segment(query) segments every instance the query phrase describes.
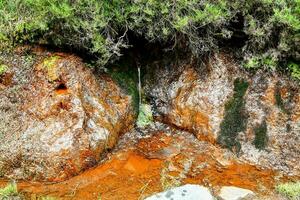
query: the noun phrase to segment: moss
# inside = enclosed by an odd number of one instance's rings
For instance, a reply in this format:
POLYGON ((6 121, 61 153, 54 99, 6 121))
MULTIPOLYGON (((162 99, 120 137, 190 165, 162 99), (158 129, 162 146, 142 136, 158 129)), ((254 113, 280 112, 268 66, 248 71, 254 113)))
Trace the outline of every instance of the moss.
POLYGON ((137 70, 135 64, 125 58, 122 58, 118 63, 113 66, 108 67, 109 71, 108 72, 111 76, 118 84, 121 88, 125 90, 125 92, 131 96, 132 98, 132 103, 137 115, 138 114, 139 106, 139 97, 138 90, 137 86, 138 80, 137 70))
POLYGON ((249 84, 244 80, 242 79, 236 79, 234 82, 234 94, 232 98, 226 103, 225 108, 225 116, 220 126, 220 132, 218 138, 218 143, 225 147, 230 149, 233 151, 239 152, 239 151, 241 147, 240 143, 237 139, 238 133, 245 130, 246 129, 247 121, 247 117, 244 112, 245 103, 244 96, 247 90, 249 84))
POLYGON ((300 197, 300 183, 299 181, 297 182, 293 182, 282 184, 278 184, 280 185, 276 186, 277 193, 278 192, 283 195, 289 198, 290 199, 296 200, 297 199, 300 197))
POLYGON ((255 137, 254 141, 253 142, 253 143, 257 149, 263 150, 266 147, 268 139, 267 132, 267 124, 265 120, 259 125, 259 126, 254 129, 255 137))

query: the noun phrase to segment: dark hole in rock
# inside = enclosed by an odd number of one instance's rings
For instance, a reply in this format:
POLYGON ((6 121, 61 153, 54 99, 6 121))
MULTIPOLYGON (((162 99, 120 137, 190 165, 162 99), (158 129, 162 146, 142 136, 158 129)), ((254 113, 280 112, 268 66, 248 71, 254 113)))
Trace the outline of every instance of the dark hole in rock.
POLYGON ((67 88, 65 84, 64 83, 60 83, 56 88, 56 90, 66 90, 67 88))
POLYGON ((67 87, 64 83, 60 83, 55 89, 56 93, 59 94, 65 94, 66 93, 68 88, 67 87))

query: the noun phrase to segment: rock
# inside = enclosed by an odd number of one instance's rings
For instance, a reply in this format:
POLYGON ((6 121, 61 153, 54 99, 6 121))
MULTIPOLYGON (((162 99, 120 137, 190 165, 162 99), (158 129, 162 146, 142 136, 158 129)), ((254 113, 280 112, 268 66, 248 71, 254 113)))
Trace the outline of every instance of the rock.
POLYGON ((0 125, 1 129, 0 152, 0 168, 1 176, 14 179, 28 179, 54 181, 62 181, 83 171, 95 165, 99 160, 103 152, 112 148, 115 144, 119 135, 133 126, 133 110, 131 104, 131 97, 124 94, 112 79, 106 75, 94 76, 78 57, 65 54, 53 54, 46 52, 40 53, 35 56, 31 66, 26 66, 26 59, 20 55, 11 55, 12 59, 7 58, 10 72, 14 74, 12 84, 0 91, 0 125))
POLYGON ((250 190, 245 189, 231 186, 226 186, 222 187, 218 196, 220 199, 221 200, 241 200, 249 198, 254 196, 254 193, 250 190))
POLYGON ((162 115, 165 122, 173 124, 183 129, 188 130, 194 133, 198 139, 214 142, 220 129, 220 125, 224 111, 225 102, 232 96, 233 81, 235 77, 230 75, 238 71, 238 66, 228 62, 225 56, 215 55, 208 63, 205 70, 200 73, 194 68, 192 64, 183 64, 174 70, 174 66, 169 68, 161 67, 160 68, 157 73, 158 80, 154 80, 154 86, 149 89, 149 95, 155 102, 155 106, 159 114, 162 115))
POLYGON ((148 81, 145 86, 146 94, 152 102, 154 117, 166 123, 191 132, 200 140, 208 141, 214 144, 218 143, 234 152, 247 162, 271 169, 279 170, 290 175, 300 175, 300 169, 300 126, 300 89, 299 84, 282 75, 276 75, 259 71, 255 74, 247 74, 232 57, 223 53, 215 53, 201 66, 195 65, 189 61, 183 62, 179 65, 169 66, 151 66, 148 81))
POLYGON ((210 192, 208 188, 202 186, 189 184, 186 185, 174 188, 154 195, 145 199, 146 200, 200 200, 198 199, 205 200, 212 200, 214 199, 210 192))

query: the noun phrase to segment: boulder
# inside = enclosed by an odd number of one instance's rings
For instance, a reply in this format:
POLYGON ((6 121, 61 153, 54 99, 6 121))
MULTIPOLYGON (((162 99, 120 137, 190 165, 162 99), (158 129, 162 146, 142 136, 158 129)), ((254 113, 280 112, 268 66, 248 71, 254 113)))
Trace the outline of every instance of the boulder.
POLYGON ((254 195, 254 193, 250 190, 245 189, 232 186, 226 186, 222 187, 218 196, 219 199, 222 200, 237 200, 250 199, 251 196, 251 199, 254 195))
POLYGON ((131 104, 131 97, 124 94, 114 81, 106 75, 94 75, 83 63, 78 57, 71 55, 58 53, 38 52, 28 60, 28 55, 13 55, 1 54, 2 58, 10 68, 6 73, 13 74, 11 84, 1 85, 0 90, 0 172, 2 177, 17 179, 56 181, 62 181, 83 171, 97 164, 104 152, 113 148, 120 134, 131 128, 133 124, 133 110, 131 104))
POLYGON ((205 200, 212 200, 214 199, 210 192, 208 188, 198 185, 187 184, 187 185, 182 186, 173 188, 169 190, 156 194, 145 199, 146 200, 193 200, 200 200, 198 199, 205 200))
POLYGON ((170 66, 152 66, 148 71, 148 80, 144 87, 147 95, 151 101, 154 109, 154 117, 166 123, 191 132, 199 139, 208 141, 214 144, 217 143, 233 151, 243 159, 253 164, 282 171, 292 175, 299 175, 300 171, 300 123, 300 90, 299 83, 291 80, 283 75, 268 73, 261 71, 254 73, 247 73, 231 56, 224 53, 216 53, 211 55, 209 59, 200 65, 190 61, 182 61, 170 66))

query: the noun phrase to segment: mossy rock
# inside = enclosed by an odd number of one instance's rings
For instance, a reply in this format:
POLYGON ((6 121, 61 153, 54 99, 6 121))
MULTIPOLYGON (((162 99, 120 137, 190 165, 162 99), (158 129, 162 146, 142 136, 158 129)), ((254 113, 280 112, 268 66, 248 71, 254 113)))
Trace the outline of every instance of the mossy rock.
POLYGON ((138 74, 137 70, 136 65, 129 56, 128 58, 123 58, 113 65, 108 67, 108 72, 109 74, 118 84, 126 93, 132 97, 132 102, 136 115, 138 115, 139 107, 139 94, 137 85, 138 83, 138 74))
POLYGON ((253 140, 253 144, 254 144, 256 148, 261 150, 265 149, 266 146, 268 141, 267 128, 267 124, 265 120, 261 124, 254 129, 255 137, 254 142, 253 140))
POLYGON ((247 116, 245 113, 245 103, 244 96, 246 93, 247 89, 249 85, 245 80, 237 78, 234 82, 234 94, 232 98, 226 103, 225 108, 225 116, 220 126, 220 132, 218 138, 218 143, 227 148, 228 148, 233 151, 238 152, 240 151, 241 145, 239 141, 237 139, 238 133, 245 130, 246 129, 247 121, 247 116))

